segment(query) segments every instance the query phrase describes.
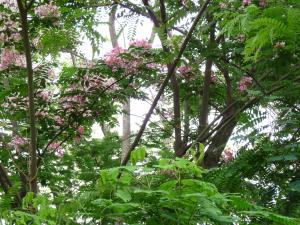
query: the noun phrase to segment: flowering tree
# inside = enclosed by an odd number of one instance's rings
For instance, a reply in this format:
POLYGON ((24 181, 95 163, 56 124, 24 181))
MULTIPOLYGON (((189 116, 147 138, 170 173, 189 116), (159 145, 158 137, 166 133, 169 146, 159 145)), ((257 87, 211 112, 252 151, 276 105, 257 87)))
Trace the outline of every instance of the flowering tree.
MULTIPOLYGON (((197 224, 201 223, 220 224, 240 222, 294 224, 300 222, 267 210, 268 204, 255 205, 234 196, 220 194, 212 183, 221 188, 231 180, 222 180, 222 174, 236 174, 230 165, 250 171, 241 165, 250 164, 248 159, 235 159, 236 155, 226 144, 235 130, 246 128, 254 132, 257 139, 264 133, 257 131, 255 122, 261 115, 250 115, 262 108, 275 107, 277 115, 285 115, 291 122, 286 126, 278 119, 278 131, 265 142, 273 146, 288 146, 299 142, 299 129, 297 121, 299 100, 293 96, 299 95, 299 3, 292 1, 199 1, 152 1, 144 0, 138 3, 131 1, 44 1, 6 0, 0 2, 0 74, 0 122, 2 129, 0 136, 0 199, 9 200, 9 204, 0 204, 1 217, 14 224, 30 223, 37 224, 135 224, 139 223, 156 224, 197 224), (99 43, 105 40, 97 30, 99 17, 108 13, 113 21, 122 18, 146 19, 153 26, 160 48, 153 48, 151 43, 146 39, 130 41, 128 48, 113 44, 113 49, 102 57, 87 60, 78 50, 81 43, 82 34, 90 41, 95 52, 100 49, 99 43), (91 127, 95 123, 116 127, 116 117, 121 110, 120 104, 131 98, 149 100, 147 90, 154 87, 156 95, 128 151, 120 157, 120 141, 117 134, 110 132, 101 140, 91 140, 91 127), (205 171, 200 166, 209 169, 222 166, 230 169, 204 176, 205 171), (161 149, 158 154, 169 159, 158 159, 152 148, 161 149), (152 114, 159 115, 160 121, 150 122, 152 114), (63 60, 66 55, 71 57, 67 64, 63 60), (133 167, 124 167, 130 162, 133 167), (136 166, 139 160, 143 166, 136 166)), ((271 175, 269 183, 274 184, 285 199, 289 193, 283 183, 278 183, 271 175)), ((289 173, 293 180, 292 190, 299 191, 294 170, 298 172, 296 163, 289 173)), ((273 170, 268 163, 287 159, 277 158, 264 157, 266 168, 273 170)), ((242 192, 243 184, 236 181, 240 190, 225 189, 229 192, 242 192)), ((112 41, 116 41, 117 29, 111 28, 112 41)), ((258 197, 249 189, 249 199, 258 197)), ((247 180, 252 178, 249 172, 242 175, 247 180)), ((298 161, 298 155, 294 154, 289 160, 298 161)), ((256 142, 251 146, 264 152, 256 142)), ((279 202, 274 191, 273 202, 279 202)), ((265 176, 258 174, 263 184, 265 176)))

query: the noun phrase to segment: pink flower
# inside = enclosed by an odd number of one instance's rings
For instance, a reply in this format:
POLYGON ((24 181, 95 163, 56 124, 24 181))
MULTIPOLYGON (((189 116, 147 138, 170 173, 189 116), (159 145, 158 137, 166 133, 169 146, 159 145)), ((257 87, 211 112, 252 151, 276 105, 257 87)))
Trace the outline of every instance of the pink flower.
POLYGON ((119 87, 116 80, 114 78, 110 78, 103 81, 105 82, 102 83, 105 88, 108 88, 114 91, 119 89, 119 87))
POLYGON ((6 35, 5 34, 1 32, 0 35, 0 41, 4 42, 6 39, 6 35))
POLYGON ((56 154, 58 157, 63 157, 65 153, 62 149, 57 149, 56 154))
POLYGON ((50 79, 54 79, 55 77, 55 71, 53 69, 49 69, 47 72, 50 79))
POLYGON ((126 50, 120 47, 115 47, 117 48, 111 49, 113 50, 109 53, 105 55, 105 62, 108 66, 120 68, 124 68, 125 67, 125 63, 123 59, 118 55, 126 52, 126 50))
POLYGON ((55 116, 54 118, 55 122, 59 125, 61 125, 65 122, 64 121, 60 116, 55 116))
POLYGON ((229 148, 228 148, 222 153, 224 154, 223 157, 225 162, 228 162, 233 160, 234 158, 234 156, 232 150, 229 148))
POLYGON ((13 41, 17 42, 21 40, 22 39, 22 35, 21 37, 20 33, 14 33, 13 35, 12 33, 11 39, 12 37, 13 41))
POLYGON ((146 40, 135 40, 137 41, 130 42, 129 46, 137 47, 141 47, 147 49, 151 49, 152 47, 152 45, 146 40))
POLYGON ((44 90, 38 93, 37 94, 38 98, 39 97, 44 101, 48 103, 49 102, 50 102, 53 95, 54 94, 50 91, 44 90))
POLYGON ((250 5, 252 2, 252 0, 243 0, 243 5, 246 6, 250 5))
POLYGON ((192 71, 192 67, 190 66, 182 66, 178 68, 179 73, 184 74, 186 74, 192 71))
POLYGON ((56 150, 61 148, 61 146, 60 142, 53 142, 47 147, 51 150, 56 150))
POLYGON ((263 8, 267 6, 267 0, 260 0, 259 2, 259 6, 263 8))
POLYGON ((52 4, 52 2, 49 3, 51 4, 47 4, 39 6, 35 8, 35 12, 41 19, 54 17, 55 18, 61 17, 60 16, 60 12, 58 7, 52 4))
POLYGON ((13 65, 21 67, 26 67, 26 59, 24 55, 22 55, 17 51, 13 48, 4 48, 2 51, 1 56, 0 67, 0 71, 3 70, 7 69, 11 66, 13 65))
POLYGON ((212 70, 211 77, 211 81, 212 83, 216 83, 217 81, 217 77, 213 71, 212 70))
POLYGON ((19 136, 15 136, 15 138, 14 136, 9 144, 11 146, 17 149, 19 149, 25 145, 28 144, 26 140, 27 139, 22 138, 24 137, 19 136))
POLYGON ((248 87, 251 86, 253 78, 252 80, 252 78, 248 76, 244 76, 238 83, 238 89, 242 92, 246 90, 247 90, 248 87))
POLYGON ((219 6, 221 9, 226 9, 228 6, 226 3, 222 2, 221 3, 220 1, 219 6))
POLYGON ((85 128, 83 126, 79 126, 77 130, 80 135, 83 135, 84 133, 85 128))
POLYGON ((79 143, 82 139, 83 138, 79 135, 80 136, 76 136, 74 139, 75 142, 79 143))

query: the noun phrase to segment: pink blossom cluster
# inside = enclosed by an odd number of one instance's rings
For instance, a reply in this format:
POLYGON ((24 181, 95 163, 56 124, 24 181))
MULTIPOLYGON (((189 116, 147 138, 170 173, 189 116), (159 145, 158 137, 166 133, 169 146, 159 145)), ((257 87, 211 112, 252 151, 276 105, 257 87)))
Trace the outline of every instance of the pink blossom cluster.
POLYGON ((0 56, 1 57, 0 64, 0 72, 1 70, 5 70, 7 69, 11 66, 26 67, 26 59, 24 55, 22 54, 21 54, 12 47, 13 48, 4 48, 0 56))
POLYGON ((260 0, 259 2, 259 6, 263 8, 267 6, 267 0, 260 0))
MULTIPOLYGON (((121 53, 128 53, 128 50, 120 47, 115 47, 111 52, 105 55, 105 59, 104 60, 106 64, 112 68, 113 72, 115 72, 119 70, 120 69, 124 69, 126 75, 127 74, 136 74, 139 72, 139 68, 144 65, 148 68, 153 68, 155 64, 151 63, 144 62, 143 57, 142 58, 140 51, 139 53, 135 52, 130 52, 132 58, 130 59, 122 57, 121 53)), ((139 40, 130 43, 130 46, 141 47, 145 49, 149 49, 153 47, 149 43, 149 42, 145 40, 139 40)))
POLYGON ((238 83, 238 89, 242 92, 246 90, 247 90, 248 87, 251 86, 253 78, 252 80, 252 78, 248 76, 244 76, 238 83))
POLYGON ((64 120, 61 116, 57 115, 54 117, 54 121, 60 126, 64 124, 64 120))
POLYGON ((60 15, 59 7, 58 7, 51 2, 49 3, 51 4, 46 4, 39 6, 35 8, 35 14, 37 14, 41 19, 48 18, 56 18, 60 17, 61 13, 60 15))
POLYGON ((12 96, 10 97, 6 97, 6 101, 3 105, 4 108, 10 109, 10 113, 12 113, 13 110, 19 111, 21 109, 25 109, 26 111, 29 105, 29 102, 28 97, 20 97, 12 96))
POLYGON ((221 9, 226 9, 228 6, 226 3, 222 2, 221 3, 220 1, 219 6, 221 9))
POLYGON ((225 162, 229 162, 233 160, 234 159, 234 155, 232 149, 228 148, 226 148, 223 153, 223 158, 225 162))
POLYGON ((108 66, 112 67, 113 71, 115 72, 120 68, 126 68, 126 60, 122 59, 120 55, 121 54, 126 52, 128 51, 120 47, 114 47, 111 52, 105 55, 105 62, 108 66))
POLYGON ((178 68, 178 72, 181 74, 186 74, 191 72, 192 71, 192 67, 190 66, 182 66, 178 68))
POLYGON ((85 97, 84 96, 80 94, 76 94, 76 95, 62 97, 60 100, 60 102, 63 108, 64 109, 68 112, 72 112, 76 111, 76 107, 83 108, 83 106, 86 101, 85 97))
POLYGON ((109 89, 110 90, 115 91, 119 89, 119 85, 118 85, 116 80, 113 78, 109 78, 105 80, 104 79, 103 85, 104 87, 109 89))
POLYGON ((61 146, 61 143, 59 142, 53 142, 48 146, 49 150, 51 150, 55 151, 55 154, 59 157, 63 157, 65 153, 61 146))
POLYGON ((217 77, 213 72, 211 75, 211 81, 212 83, 216 83, 217 81, 217 77))
POLYGON ((252 0, 243 0, 243 5, 246 6, 250 5, 252 2, 252 0))
POLYGON ((10 146, 15 148, 16 149, 21 149, 19 148, 24 147, 27 143, 28 145, 28 141, 24 138, 20 136, 16 135, 18 136, 14 136, 9 144, 10 146))
POLYGON ((37 110, 35 114, 36 117, 40 117, 44 118, 49 117, 49 113, 47 111, 41 110, 37 110))
POLYGON ((103 82, 103 78, 99 76, 90 76, 87 74, 83 76, 84 84, 84 89, 85 91, 89 91, 89 92, 94 90, 98 90, 101 86, 101 85, 103 82))
POLYGON ((15 0, 2 0, 0 3, 6 8, 11 9, 9 10, 16 11, 17 9, 17 1, 15 0))
POLYGON ((192 72, 193 68, 190 66, 182 66, 178 68, 179 76, 180 77, 185 78, 189 78, 193 77, 192 74, 193 76, 192 72))
POLYGON ((151 49, 152 47, 152 46, 147 40, 143 39, 144 40, 138 40, 131 42, 130 42, 129 46, 138 47, 140 47, 146 49, 151 49))
POLYGON ((3 14, 2 17, 0 13, 0 20, 3 20, 4 22, 0 29, 0 42, 19 42, 22 38, 20 32, 20 26, 19 22, 14 22, 16 21, 11 20, 9 15, 3 14))
POLYGON ((84 83, 84 90, 87 92, 96 91, 100 89, 108 89, 114 91, 118 90, 119 88, 119 87, 116 80, 113 78, 103 78, 99 76, 92 76, 92 77, 87 74, 83 77, 84 83))
POLYGON ((43 90, 39 92, 38 91, 37 96, 43 100, 43 101, 47 103, 51 102, 52 96, 53 98, 53 93, 51 91, 47 90, 43 90))

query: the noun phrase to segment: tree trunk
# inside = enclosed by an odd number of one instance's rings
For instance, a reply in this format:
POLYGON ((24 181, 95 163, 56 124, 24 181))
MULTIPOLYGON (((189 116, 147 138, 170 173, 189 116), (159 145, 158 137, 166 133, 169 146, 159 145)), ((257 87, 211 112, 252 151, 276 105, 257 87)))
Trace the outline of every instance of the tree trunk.
POLYGON ((212 60, 210 59, 209 58, 206 62, 205 71, 205 75, 203 87, 202 92, 203 90, 202 100, 200 96, 200 105, 199 124, 199 128, 198 133, 200 133, 204 130, 207 125, 208 121, 209 108, 210 92, 211 77, 212 71, 212 60))
MULTIPOLYGON (((130 113, 130 98, 127 98, 125 102, 124 102, 122 106, 123 112, 123 124, 122 143, 122 152, 121 159, 123 162, 124 157, 127 155, 130 148, 130 138, 131 134, 130 113)), ((116 15, 117 6, 113 6, 111 11, 109 15, 109 30, 111 41, 113 48, 118 47, 119 45, 115 27, 116 15)))
MULTIPOLYGON (((232 119, 227 125, 223 127, 215 133, 211 141, 211 143, 205 154, 204 163, 204 167, 209 168, 210 168, 218 166, 222 153, 237 123, 235 119, 232 119)), ((226 85, 226 107, 230 106, 233 103, 232 86, 228 71, 220 66, 218 65, 219 70, 221 71, 225 79, 226 85)), ((231 107, 228 111, 224 116, 220 123, 221 124, 225 121, 230 117, 234 115, 235 111, 235 107, 231 107)))
POLYGON ((27 75, 28 88, 29 108, 29 113, 30 135, 29 160, 29 185, 30 191, 36 194, 38 192, 37 177, 37 134, 35 117, 34 94, 34 88, 33 73, 31 53, 31 49, 28 31, 27 11, 26 7, 21 0, 17 0, 19 10, 20 14, 21 20, 22 33, 26 59, 27 75))

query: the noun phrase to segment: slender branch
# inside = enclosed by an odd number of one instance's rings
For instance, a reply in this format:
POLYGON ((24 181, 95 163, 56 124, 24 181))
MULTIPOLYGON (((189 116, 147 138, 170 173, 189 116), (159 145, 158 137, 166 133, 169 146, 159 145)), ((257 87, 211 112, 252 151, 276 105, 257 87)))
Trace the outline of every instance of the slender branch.
MULTIPOLYGON (((207 7, 210 2, 210 0, 206 0, 204 4, 202 6, 194 20, 194 21, 188 33, 183 42, 178 55, 172 64, 170 69, 168 72, 167 76, 161 86, 145 118, 135 139, 130 148, 130 152, 129 150, 128 153, 124 158, 124 160, 122 160, 121 165, 126 165, 128 162, 130 158, 131 153, 136 147, 140 141, 141 138, 144 132, 148 122, 153 112, 156 107, 158 102, 166 87, 169 82, 169 80, 173 74, 175 70, 177 65, 181 58, 188 44, 197 25, 199 21, 203 15, 207 7)), ((145 0, 143 0, 144 3, 145 0)))
POLYGON ((150 18, 151 18, 151 19, 156 27, 160 27, 160 22, 156 16, 154 12, 149 4, 148 0, 142 0, 144 5, 145 6, 150 18))

